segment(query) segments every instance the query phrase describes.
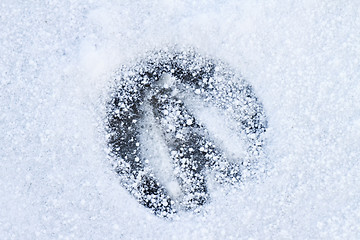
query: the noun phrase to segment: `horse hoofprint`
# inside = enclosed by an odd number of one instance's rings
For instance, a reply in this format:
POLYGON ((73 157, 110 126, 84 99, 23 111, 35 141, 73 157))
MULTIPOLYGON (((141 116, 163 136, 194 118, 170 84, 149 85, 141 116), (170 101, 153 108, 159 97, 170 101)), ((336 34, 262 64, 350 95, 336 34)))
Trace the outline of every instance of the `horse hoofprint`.
POLYGON ((158 216, 169 216, 180 210, 195 210, 210 200, 207 184, 207 173, 211 173, 214 178, 222 184, 235 184, 250 175, 255 165, 263 158, 264 132, 266 131, 267 123, 262 104, 255 95, 250 84, 220 61, 203 57, 192 50, 171 50, 153 52, 133 66, 123 66, 117 73, 107 106, 107 121, 108 143, 110 150, 109 158, 120 177, 122 185, 143 205, 151 209, 158 216))

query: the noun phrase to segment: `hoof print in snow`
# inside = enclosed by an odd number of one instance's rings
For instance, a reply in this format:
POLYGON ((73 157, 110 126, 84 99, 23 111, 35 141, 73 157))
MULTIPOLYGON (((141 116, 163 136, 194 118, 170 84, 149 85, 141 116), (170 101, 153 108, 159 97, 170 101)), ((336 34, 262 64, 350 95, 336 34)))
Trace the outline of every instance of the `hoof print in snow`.
POLYGON ((236 184, 253 175, 254 166, 260 161, 263 155, 264 134, 267 123, 263 108, 248 82, 220 61, 206 58, 191 49, 183 51, 170 50, 153 52, 133 66, 122 67, 116 74, 115 81, 107 106, 107 119, 106 124, 108 136, 109 155, 115 170, 120 177, 121 183, 141 204, 151 209, 158 216, 170 216, 175 212, 190 210, 197 211, 199 207, 209 201, 207 182, 210 178, 222 184, 236 184))

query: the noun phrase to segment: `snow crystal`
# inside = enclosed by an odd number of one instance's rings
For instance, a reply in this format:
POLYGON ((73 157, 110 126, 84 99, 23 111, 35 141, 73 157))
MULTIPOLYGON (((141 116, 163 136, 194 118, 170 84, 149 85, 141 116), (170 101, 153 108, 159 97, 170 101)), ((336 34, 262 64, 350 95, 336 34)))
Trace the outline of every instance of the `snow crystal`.
MULTIPOLYGON (((56 1, 2 1, 0 11, 1 30, 0 35, 0 129, 1 133, 0 144, 0 239, 360 239, 360 198, 358 157, 360 153, 360 73, 359 62, 360 22, 358 1, 309 0, 305 1, 207 1, 148 0, 134 1, 93 0, 56 1), (111 167, 107 143, 112 136, 104 131, 105 102, 109 99, 108 88, 114 81, 113 77, 121 65, 132 66, 150 51, 170 46, 193 47, 201 55, 222 60, 245 77, 264 106, 269 123, 266 135, 268 142, 266 148, 269 166, 259 166, 264 172, 260 180, 249 180, 237 188, 225 189, 209 179, 209 192, 212 198, 196 213, 184 211, 171 220, 156 217, 125 189, 111 167)), ((149 146, 146 163, 150 169, 156 170, 151 164, 167 169, 169 157, 178 153, 163 151, 161 131, 144 125, 144 129, 153 129, 159 151, 154 153, 149 146), (154 156, 161 153, 157 163, 154 156)), ((172 196, 182 192, 171 167, 169 174, 162 175, 172 196)), ((204 79, 203 83, 213 90, 215 78, 204 79)), ((227 119, 228 110, 224 104, 220 112, 227 119)), ((195 87, 187 86, 187 90, 197 96, 195 87)), ((172 88, 172 79, 161 86, 172 88)), ((129 111, 124 104, 119 103, 119 108, 129 111)), ((136 76, 136 70, 123 75, 136 76)), ((132 144, 142 146, 146 139, 132 144)), ((134 87, 130 84, 123 87, 129 91, 134 87)), ((251 167, 243 166, 253 176, 251 167)), ((239 98, 232 107, 242 104, 239 98)), ((225 145, 232 149, 231 144, 219 145, 222 150, 225 145)), ((223 138, 219 135, 217 146, 223 138)), ((221 67, 215 72, 223 73, 221 67)), ((181 112, 173 114, 180 118, 181 112)))

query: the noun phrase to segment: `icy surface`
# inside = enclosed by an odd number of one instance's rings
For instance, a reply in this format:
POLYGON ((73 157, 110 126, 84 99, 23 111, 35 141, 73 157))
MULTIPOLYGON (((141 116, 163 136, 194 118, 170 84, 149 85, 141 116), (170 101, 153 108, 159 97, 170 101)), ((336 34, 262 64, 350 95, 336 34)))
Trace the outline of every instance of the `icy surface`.
POLYGON ((32 1, 4 1, 0 2, 0 132, 0 239, 292 239, 360 239, 360 165, 360 60, 360 4, 356 1, 266 1, 262 4, 250 0, 236 1, 138 1, 32 1), (227 63, 241 72, 252 85, 264 105, 269 122, 268 136, 268 153, 271 164, 263 181, 244 184, 241 189, 225 191, 216 188, 212 190, 212 200, 200 214, 185 214, 172 221, 157 218, 140 205, 120 185, 106 158, 106 137, 102 127, 105 97, 111 73, 121 64, 127 64, 146 51, 162 46, 174 44, 190 45, 227 63))
POLYGON ((176 47, 165 50, 149 52, 147 56, 134 66, 122 66, 113 78, 113 82, 106 106, 106 127, 109 149, 109 159, 119 175, 121 184, 137 198, 140 203, 152 209, 157 215, 168 216, 180 210, 196 210, 210 199, 208 185, 211 176, 223 186, 234 183, 233 188, 251 177, 254 181, 258 175, 263 174, 267 161, 264 152, 264 136, 267 126, 266 116, 261 103, 256 96, 251 86, 240 74, 236 74, 219 61, 205 58, 192 49, 187 48, 180 50, 176 47), (181 190, 181 195, 175 198, 170 196, 172 192, 166 188, 166 182, 160 175, 169 174, 178 180, 181 190), (171 168, 162 168, 167 159, 171 168), (161 141, 163 146, 153 146, 161 141), (156 164, 151 164, 157 157, 156 164), (157 167, 161 170, 154 171, 157 167))

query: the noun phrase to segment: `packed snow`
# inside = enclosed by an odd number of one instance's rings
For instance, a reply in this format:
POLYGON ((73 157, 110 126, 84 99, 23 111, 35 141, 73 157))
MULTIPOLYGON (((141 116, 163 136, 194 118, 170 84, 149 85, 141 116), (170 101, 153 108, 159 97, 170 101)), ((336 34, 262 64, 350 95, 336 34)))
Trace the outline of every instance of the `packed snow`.
MULTIPOLYGON (((84 1, 4 1, 0 2, 0 91, 0 207, 0 239, 360 239, 360 233, 360 96, 360 14, 360 3, 351 0, 261 1, 240 0, 200 1, 159 0, 155 1, 84 1), (266 162, 260 179, 245 181, 235 188, 230 185, 209 184, 210 200, 197 212, 181 211, 172 219, 158 217, 136 200, 122 184, 109 159, 108 136, 104 124, 109 91, 122 66, 133 66, 152 51, 174 46, 195 48, 199 54, 220 60, 239 73, 250 83, 264 108, 268 123, 266 134, 266 162)), ((203 118, 208 129, 213 129, 218 120, 206 122, 206 115, 222 115, 215 111, 201 112, 202 106, 194 106, 193 111, 203 118)), ((221 131, 215 131, 228 152, 235 149, 221 131)), ((172 176, 163 176, 175 196, 179 190, 172 176)), ((163 84, 171 88, 175 80, 165 76, 163 84)), ((202 94, 201 89, 194 89, 193 100, 202 94)), ((160 148, 165 145, 158 136, 160 148)))
POLYGON ((241 182, 251 175, 255 177, 260 161, 265 165, 264 142, 267 122, 263 107, 248 83, 239 75, 226 68, 222 62, 205 58, 192 49, 172 50, 150 52, 148 57, 131 67, 122 67, 114 78, 114 82, 107 105, 107 118, 105 122, 109 148, 109 158, 113 163, 114 169, 121 177, 120 182, 145 206, 151 209, 155 214, 168 217, 179 210, 191 210, 197 212, 199 207, 205 204, 210 197, 208 188, 209 172, 216 172, 216 179, 223 184, 241 182), (181 189, 181 194, 172 194, 174 190, 166 188, 169 182, 172 186, 175 179, 178 183, 177 189, 181 189), (173 179, 168 177, 173 174, 173 179))

